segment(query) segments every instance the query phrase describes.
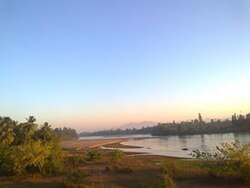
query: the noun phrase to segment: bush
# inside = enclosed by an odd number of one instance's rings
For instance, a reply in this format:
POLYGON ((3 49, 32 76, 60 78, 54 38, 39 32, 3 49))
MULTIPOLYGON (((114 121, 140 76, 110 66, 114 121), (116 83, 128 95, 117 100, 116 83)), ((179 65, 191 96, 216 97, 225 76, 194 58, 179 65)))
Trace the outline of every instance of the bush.
POLYGON ((88 161, 92 161, 101 159, 102 156, 101 153, 100 153, 96 150, 89 150, 87 153, 87 159, 88 161))
POLYGON ((14 165, 13 163, 13 159, 12 161, 13 155, 16 153, 13 150, 13 148, 6 149, 5 147, 0 147, 0 175, 13 175, 12 166, 14 165))
POLYGON ((206 162, 207 163, 202 163, 202 166, 206 168, 211 175, 215 177, 232 178, 237 178, 241 179, 245 181, 249 181, 250 179, 250 144, 241 145, 238 141, 234 141, 236 142, 228 143, 224 143, 220 146, 222 147, 217 147, 217 151, 213 152, 208 151, 202 152, 198 150, 193 151, 193 155, 196 159, 205 160, 206 162))
POLYGON ((55 175, 60 173, 63 172, 65 166, 64 165, 64 156, 61 150, 61 148, 57 142, 54 142, 52 146, 51 151, 49 156, 46 160, 46 162, 44 168, 44 172, 51 175, 55 175))
POLYGON ((20 145, 7 148, 1 148, 0 165, 0 169, 2 173, 5 173, 5 175, 15 175, 15 174, 19 175, 28 172, 34 173, 35 172, 42 172, 50 155, 52 146, 49 144, 44 144, 39 140, 20 145))
POLYGON ((75 168, 79 166, 79 164, 87 162, 86 161, 86 159, 81 155, 72 155, 67 157, 66 162, 70 165, 68 166, 73 166, 75 168))
POLYGON ((110 157, 111 161, 114 163, 116 163, 122 159, 124 155, 123 151, 122 151, 118 149, 115 149, 111 152, 110 157))

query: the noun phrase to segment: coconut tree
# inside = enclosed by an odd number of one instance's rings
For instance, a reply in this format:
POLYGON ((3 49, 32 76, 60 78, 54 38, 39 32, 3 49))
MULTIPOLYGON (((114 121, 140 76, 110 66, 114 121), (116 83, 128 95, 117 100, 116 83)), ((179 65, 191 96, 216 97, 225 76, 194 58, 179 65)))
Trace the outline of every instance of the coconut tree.
POLYGON ((54 138, 52 130, 51 125, 48 124, 50 123, 45 122, 41 127, 38 134, 39 134, 39 137, 43 142, 50 141, 54 138))
POLYGON ((13 123, 12 125, 13 121, 10 118, 6 117, 7 118, 2 118, 0 122, 0 145, 3 146, 8 146, 14 142, 15 138, 15 134, 13 130, 13 123))
POLYGON ((37 124, 35 124, 36 118, 35 120, 34 116, 30 116, 29 118, 26 118, 27 122, 21 124, 20 126, 22 134, 24 138, 23 137, 24 142, 30 141, 32 137, 37 129, 38 125, 37 127, 37 124))
POLYGON ((32 123, 32 124, 36 122, 36 118, 33 116, 29 116, 29 118, 26 118, 27 122, 28 123, 32 123))

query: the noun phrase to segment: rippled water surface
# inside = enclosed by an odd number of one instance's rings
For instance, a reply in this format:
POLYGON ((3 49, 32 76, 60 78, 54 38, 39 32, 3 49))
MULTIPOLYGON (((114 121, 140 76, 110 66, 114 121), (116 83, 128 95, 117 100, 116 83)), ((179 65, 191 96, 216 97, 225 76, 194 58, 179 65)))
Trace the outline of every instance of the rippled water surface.
POLYGON ((122 136, 102 137, 104 136, 96 137, 85 137, 81 139, 93 139, 126 138, 130 138, 121 144, 127 145, 138 146, 142 148, 128 148, 122 149, 123 151, 132 152, 145 153, 157 155, 169 156, 180 157, 191 158, 190 154, 194 149, 198 149, 202 150, 207 149, 213 150, 222 143, 227 142, 232 142, 236 140, 240 141, 242 143, 250 143, 250 133, 229 133, 225 134, 211 134, 197 135, 175 136, 168 136, 156 137, 149 135, 140 135, 126 136, 122 136))
POLYGON ((128 145, 139 146, 143 148, 129 149, 123 149, 124 151, 139 152, 165 156, 184 157, 190 158, 191 157, 190 153, 195 149, 199 149, 201 150, 208 149, 213 150, 222 143, 227 142, 232 142, 236 140, 240 141, 242 143, 250 143, 250 133, 228 133, 226 134, 210 134, 198 135, 176 136, 172 136, 154 137, 142 139, 131 139, 121 144, 128 145))

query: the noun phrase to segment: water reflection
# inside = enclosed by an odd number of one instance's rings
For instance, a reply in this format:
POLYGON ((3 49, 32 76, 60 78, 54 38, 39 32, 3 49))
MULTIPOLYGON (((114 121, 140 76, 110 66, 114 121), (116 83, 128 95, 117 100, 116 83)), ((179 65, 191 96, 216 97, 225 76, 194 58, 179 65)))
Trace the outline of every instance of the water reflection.
POLYGON ((145 153, 168 156, 182 157, 191 158, 190 154, 194 149, 204 150, 206 149, 213 150, 222 143, 226 142, 230 142, 238 140, 242 143, 250 143, 250 133, 230 133, 226 134, 210 134, 196 135, 178 136, 174 136, 154 137, 145 139, 141 139, 137 140, 133 139, 127 141, 122 144, 126 145, 130 145, 139 146, 143 148, 131 149, 123 149, 124 151, 128 151, 145 153))
POLYGON ((186 148, 187 147, 187 143, 186 136, 178 136, 179 141, 182 148, 186 148))

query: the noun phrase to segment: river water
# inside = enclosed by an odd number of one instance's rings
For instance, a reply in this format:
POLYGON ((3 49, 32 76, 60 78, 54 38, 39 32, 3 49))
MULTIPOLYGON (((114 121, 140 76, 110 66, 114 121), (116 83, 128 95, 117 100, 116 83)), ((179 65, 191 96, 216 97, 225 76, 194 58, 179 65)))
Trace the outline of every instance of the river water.
MULTIPOLYGON (((216 146, 220 146, 221 144, 226 142, 228 143, 233 142, 237 140, 243 143, 250 143, 250 133, 229 133, 225 134, 209 134, 197 135, 175 136, 166 136, 156 137, 148 135, 144 135, 144 138, 141 137, 141 135, 135 136, 135 135, 126 141, 121 143, 124 145, 138 146, 142 148, 124 148, 121 150, 128 152, 146 153, 149 154, 167 156, 191 158, 191 152, 196 149, 203 150, 203 151, 208 149, 215 150, 216 146)), ((110 138, 109 136, 105 138, 110 138)))

